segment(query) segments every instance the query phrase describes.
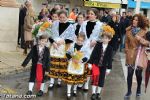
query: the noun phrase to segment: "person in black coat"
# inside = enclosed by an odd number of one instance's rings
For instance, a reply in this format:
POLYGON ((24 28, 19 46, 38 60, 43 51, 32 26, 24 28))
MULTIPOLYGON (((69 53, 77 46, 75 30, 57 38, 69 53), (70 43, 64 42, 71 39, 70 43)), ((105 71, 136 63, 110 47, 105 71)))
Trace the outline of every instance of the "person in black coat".
POLYGON ((117 15, 115 15, 111 18, 113 19, 107 24, 109 25, 114 29, 115 33, 115 34, 109 43, 111 45, 113 49, 113 58, 116 53, 119 47, 119 46, 121 39, 121 34, 120 30, 121 32, 120 28, 120 24, 118 23, 118 19, 117 15))
POLYGON ((18 42, 17 40, 18 45, 21 45, 21 48, 24 48, 24 42, 25 44, 24 37, 24 20, 26 15, 27 9, 25 5, 24 7, 20 8, 19 17, 19 23, 18 36, 18 42), (21 43, 19 42, 20 40, 21 38, 21 43))
MULTIPOLYGON (((97 42, 96 46, 94 48, 90 58, 88 62, 88 63, 92 64, 92 93, 91 100, 98 100, 102 98, 100 96, 101 90, 103 88, 105 79, 105 75, 108 75, 110 72, 112 68, 112 59, 113 49, 109 44, 110 39, 111 41, 112 36, 111 32, 106 33, 104 29, 102 36, 102 40, 101 41, 103 42, 97 42), (96 90, 97 88, 97 92, 96 90)), ((110 26, 106 26, 109 27, 110 29, 110 26)), ((113 30, 112 27, 111 29, 113 30)))
POLYGON ((130 24, 130 20, 127 18, 126 13, 127 12, 123 12, 122 15, 121 19, 120 20, 121 36, 121 41, 120 50, 121 52, 124 47, 125 49, 125 37, 126 29, 130 24))
POLYGON ((38 91, 37 96, 41 96, 43 95, 44 87, 44 81, 45 71, 48 71, 50 66, 50 59, 49 54, 50 56, 49 49, 45 46, 47 42, 47 36, 45 35, 41 35, 39 38, 39 43, 33 47, 28 55, 22 64, 23 68, 24 67, 28 64, 31 59, 32 59, 32 65, 30 74, 29 85, 29 92, 28 90, 27 95, 32 95, 32 92, 35 81, 36 79, 37 85, 38 90, 40 87, 39 93, 38 91))
POLYGON ((108 24, 110 22, 111 18, 111 16, 110 16, 108 11, 104 11, 104 14, 101 19, 101 22, 108 24))

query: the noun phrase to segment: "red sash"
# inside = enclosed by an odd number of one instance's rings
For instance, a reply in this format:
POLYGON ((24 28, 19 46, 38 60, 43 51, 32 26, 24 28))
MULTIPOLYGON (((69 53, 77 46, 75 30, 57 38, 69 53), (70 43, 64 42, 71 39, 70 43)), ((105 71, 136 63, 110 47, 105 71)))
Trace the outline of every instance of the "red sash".
POLYGON ((100 67, 94 64, 92 66, 92 85, 96 85, 97 86, 99 82, 100 71, 100 67))
POLYGON ((40 88, 43 78, 43 69, 42 64, 37 64, 36 72, 36 76, 37 86, 37 90, 40 90, 40 88))

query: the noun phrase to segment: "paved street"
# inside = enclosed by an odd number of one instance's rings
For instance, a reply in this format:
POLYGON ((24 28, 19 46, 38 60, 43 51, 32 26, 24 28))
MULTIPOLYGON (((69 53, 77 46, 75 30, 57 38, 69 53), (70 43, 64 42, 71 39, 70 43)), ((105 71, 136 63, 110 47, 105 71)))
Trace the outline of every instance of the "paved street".
MULTIPOLYGON (((110 75, 106 77, 106 82, 103 93, 102 94, 102 100, 124 100, 124 95, 126 92, 126 83, 124 75, 125 69, 122 65, 124 62, 124 58, 123 54, 118 53, 115 58, 113 64, 113 69, 110 75)), ((19 71, 21 72, 17 74, 5 75, 1 75, 0 80, 0 85, 8 90, 8 92, 15 94, 25 94, 28 89, 28 85, 29 71, 27 70, 25 71, 19 71)), ((47 91, 49 92, 43 95, 45 96, 38 98, 35 99, 37 100, 66 100, 66 85, 67 84, 63 83, 63 87, 59 88, 55 87, 53 90, 49 91, 47 91)), ((142 91, 143 94, 141 98, 136 98, 135 95, 136 85, 136 81, 135 83, 134 81, 133 88, 133 94, 131 98, 128 100, 149 100, 150 96, 149 97, 150 91, 150 87, 148 87, 148 90, 146 94, 143 92, 142 91)), ((79 92, 78 90, 78 95, 77 97, 73 97, 72 100, 90 100, 91 93, 91 89, 86 93, 80 90, 79 92)), ((144 83, 143 85, 143 91, 144 91, 144 83)), ((20 61, 23 59, 17 59, 20 61)), ((3 100, 1 97, 0 100, 3 100)), ((36 92, 33 93, 36 94, 36 92)), ((7 99, 10 100, 12 99, 7 99)), ((22 58, 24 58, 23 56, 22 58)), ((133 80, 135 81, 135 79, 133 80)), ((5 100, 7 100, 6 98, 5 100)), ((16 98, 15 100, 17 100, 16 98)), ((22 98, 21 100, 23 100, 22 98)))

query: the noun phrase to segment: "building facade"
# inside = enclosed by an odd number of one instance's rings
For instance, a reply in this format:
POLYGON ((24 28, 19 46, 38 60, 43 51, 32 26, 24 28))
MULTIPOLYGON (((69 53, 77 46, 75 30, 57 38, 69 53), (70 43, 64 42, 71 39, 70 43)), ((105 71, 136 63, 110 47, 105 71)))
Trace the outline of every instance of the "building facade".
MULTIPOLYGON (((54 7, 55 4, 59 4, 63 6, 67 9, 68 13, 71 12, 72 8, 74 8, 78 9, 78 12, 85 12, 87 8, 88 9, 90 7, 102 8, 103 10, 103 8, 110 9, 118 9, 122 8, 122 4, 125 9, 127 6, 127 0, 31 0, 34 8, 36 12, 36 13, 40 12, 40 11, 42 7, 42 3, 48 3, 50 8, 54 7)), ((20 3, 23 4, 26 0, 17 0, 19 4, 20 3)))
MULTIPOLYGON (((150 17, 150 0, 141 0, 140 9, 141 7, 140 13, 141 13, 147 16, 148 17, 150 17)), ((128 9, 130 9, 134 11, 135 11, 136 5, 137 0, 128 0, 128 9)))
MULTIPOLYGON (((33 8, 35 9, 36 14, 38 14, 42 8, 43 7, 42 4, 44 3, 48 3, 49 7, 49 8, 53 8, 54 6, 54 5, 58 4, 64 6, 65 8, 68 12, 69 14, 71 12, 72 8, 75 8, 79 10, 77 11, 83 11, 83 13, 86 9, 87 8, 83 6, 83 0, 31 0, 32 4, 33 4, 33 8)), ((22 4, 27 0, 17 0, 18 3, 22 4)))

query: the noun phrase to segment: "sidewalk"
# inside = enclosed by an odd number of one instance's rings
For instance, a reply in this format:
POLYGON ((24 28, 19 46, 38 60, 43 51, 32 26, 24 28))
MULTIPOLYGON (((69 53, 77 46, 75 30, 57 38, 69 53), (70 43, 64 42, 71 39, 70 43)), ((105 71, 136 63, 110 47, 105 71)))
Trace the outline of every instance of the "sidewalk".
POLYGON ((19 48, 18 47, 16 51, 8 52, 0 52, 0 75, 6 75, 10 74, 8 75, 18 73, 23 71, 24 70, 29 68, 30 64, 28 64, 28 67, 24 68, 26 69, 22 68, 21 64, 25 58, 26 56, 23 55, 23 50, 19 48))

